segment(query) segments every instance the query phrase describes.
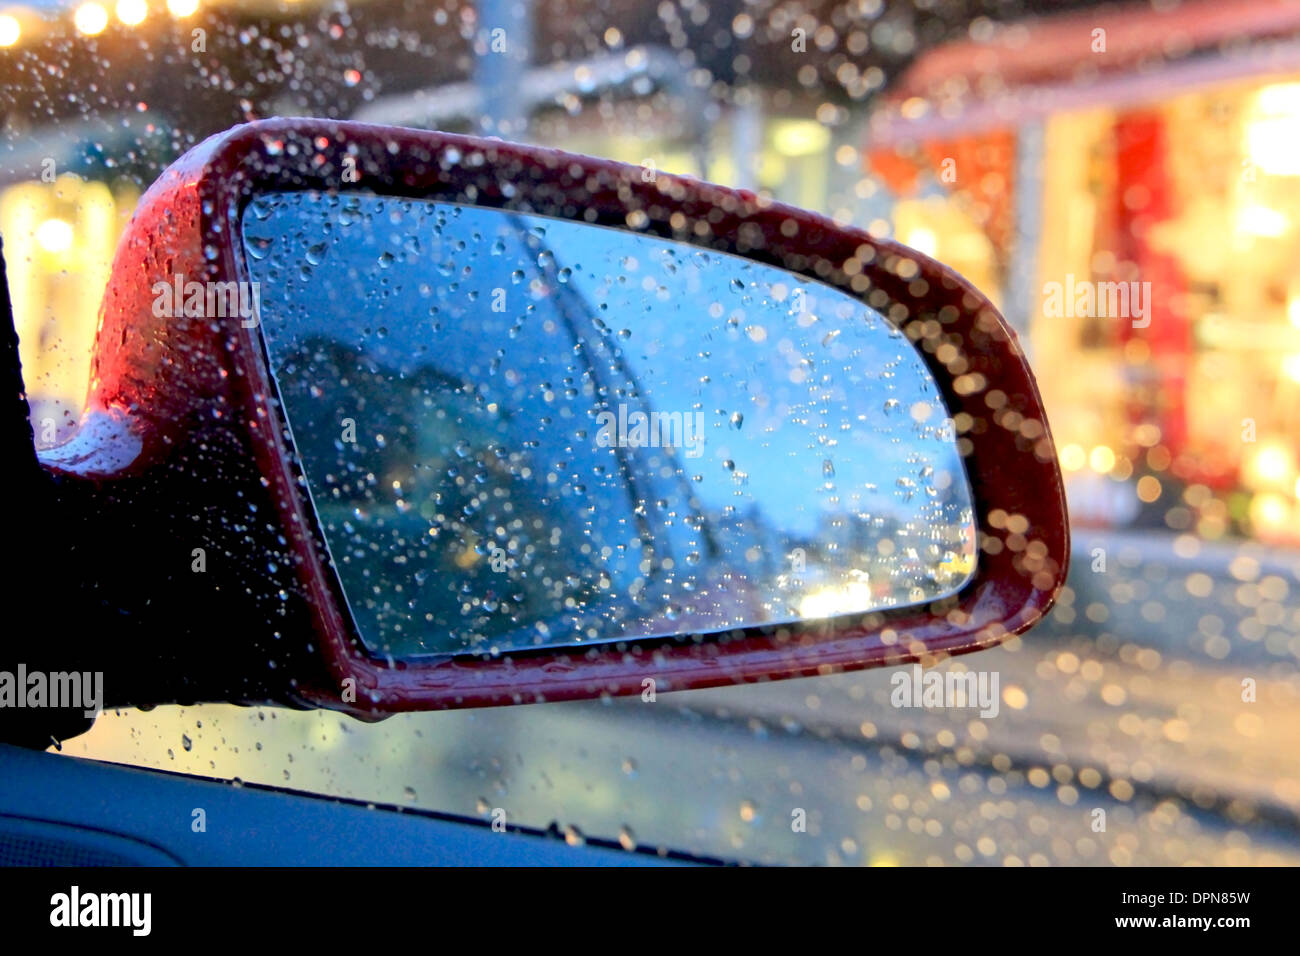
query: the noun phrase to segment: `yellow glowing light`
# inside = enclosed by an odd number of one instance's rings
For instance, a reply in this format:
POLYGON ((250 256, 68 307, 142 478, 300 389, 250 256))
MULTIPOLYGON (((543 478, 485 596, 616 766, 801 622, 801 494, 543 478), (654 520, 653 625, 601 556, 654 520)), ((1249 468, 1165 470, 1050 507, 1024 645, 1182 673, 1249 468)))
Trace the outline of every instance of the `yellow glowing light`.
POLYGON ((786 122, 777 127, 773 134, 773 143, 777 151, 785 156, 794 157, 819 154, 829 147, 831 136, 829 129, 821 123, 809 120, 786 122))
POLYGON ((1116 456, 1108 446, 1100 445, 1093 448, 1089 456, 1089 466, 1096 472, 1103 474, 1109 473, 1116 465, 1116 456))
POLYGON ((912 120, 922 118, 929 110, 929 105, 926 100, 920 97, 911 97, 903 102, 900 108, 901 115, 906 119, 912 120))
POLYGON ((62 220, 52 218, 41 223, 35 231, 35 238, 42 249, 53 254, 62 254, 72 247, 73 240, 73 230, 70 224, 62 220))
POLYGON ((0 16, 0 47, 10 47, 17 43, 21 35, 21 25, 15 17, 6 14, 0 16))
POLYGON ((108 23, 108 12, 97 2, 87 2, 78 7, 74 13, 74 24, 77 30, 84 35, 91 36, 97 35, 104 30, 108 23))
POLYGON ((1262 115, 1272 115, 1289 116, 1300 119, 1300 82, 1288 82, 1265 86, 1258 91, 1256 97, 1256 108, 1262 115))
POLYGON ((1267 174, 1286 176, 1300 176, 1300 155, 1295 148, 1297 132, 1300 127, 1300 83, 1273 84, 1258 91, 1255 103, 1255 118, 1246 126, 1246 148, 1251 164, 1267 174))
POLYGON ((975 567, 975 554, 958 554, 947 558, 941 561, 938 568, 939 572, 953 576, 968 577, 973 571, 975 567))
POLYGON ((1162 486, 1159 480, 1153 476, 1149 475, 1144 475, 1138 480, 1137 487, 1137 494, 1140 500, 1146 503, 1152 503, 1158 500, 1163 490, 1162 486))
POLYGON ((1288 316, 1292 325, 1300 329, 1300 297, 1289 299, 1288 306, 1288 316))
POLYGON ((1079 471, 1087 464, 1087 453, 1081 445, 1071 443, 1062 447, 1060 453, 1060 460, 1063 468, 1068 471, 1079 471))
POLYGON ((148 7, 146 0, 118 0, 115 10, 118 19, 123 23, 129 26, 134 26, 139 24, 147 17, 148 7))
POLYGON ((1247 126, 1247 148, 1252 164, 1263 172, 1275 175, 1290 176, 1300 175, 1300 162, 1293 147, 1296 130, 1294 121, 1277 117, 1258 119, 1247 126))
POLYGON ((1282 369, 1284 374, 1290 379, 1295 382, 1300 383, 1300 353, 1288 355, 1282 359, 1282 369))
POLYGON ((1252 487, 1263 488, 1289 485, 1294 471, 1294 464, 1290 450, 1285 446, 1278 443, 1262 443, 1246 463, 1245 469, 1248 481, 1252 487))
POLYGON ((937 236, 933 230, 921 227, 917 227, 909 231, 903 240, 905 244, 918 251, 932 257, 936 256, 938 245, 937 236))
POLYGON ((1029 699, 1027 694, 1023 689, 1016 685, 1010 685, 1003 691, 1002 696, 1004 702, 1014 710, 1023 710, 1028 705, 1029 699))
POLYGON ((1268 493, 1254 495, 1248 513, 1253 526, 1262 531, 1274 530, 1285 531, 1292 529, 1292 519, 1290 503, 1280 495, 1268 493))
POLYGON ((803 597, 799 606, 800 617, 814 619, 831 617, 863 610, 872 605, 870 586, 864 581, 850 581, 847 585, 822 588, 803 597))
POLYGON ((1237 218, 1237 229, 1240 233, 1265 238, 1277 238, 1286 234, 1290 228, 1290 219, 1280 211, 1263 206, 1254 205, 1244 207, 1239 210, 1237 218))
POLYGON ((196 12, 199 6, 199 0, 167 0, 167 8, 172 15, 178 18, 185 18, 190 16, 196 12))

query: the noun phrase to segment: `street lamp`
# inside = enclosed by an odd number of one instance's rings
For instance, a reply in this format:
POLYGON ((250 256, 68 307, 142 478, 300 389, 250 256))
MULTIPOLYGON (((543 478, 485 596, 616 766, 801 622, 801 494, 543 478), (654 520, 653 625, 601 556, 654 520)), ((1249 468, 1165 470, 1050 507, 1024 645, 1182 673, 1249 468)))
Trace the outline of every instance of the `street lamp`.
POLYGON ((108 12, 97 2, 87 2, 78 7, 74 13, 74 24, 78 32, 87 36, 96 36, 104 30, 108 22, 108 12))
POLYGON ((115 10, 118 19, 127 26, 134 26, 139 24, 147 17, 148 7, 146 0, 118 0, 115 10))

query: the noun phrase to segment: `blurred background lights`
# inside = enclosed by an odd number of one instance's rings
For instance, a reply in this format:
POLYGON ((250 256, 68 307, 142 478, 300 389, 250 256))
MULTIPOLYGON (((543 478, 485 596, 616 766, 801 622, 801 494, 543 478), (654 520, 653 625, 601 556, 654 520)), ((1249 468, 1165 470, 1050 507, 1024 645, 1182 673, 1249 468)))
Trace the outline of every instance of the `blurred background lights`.
POLYGON ((108 22, 108 13, 100 4, 93 2, 87 2, 78 7, 74 13, 74 24, 78 32, 84 35, 91 36, 97 35, 104 30, 108 22))
POLYGON ((830 142, 831 135, 829 129, 820 123, 811 121, 790 121, 776 127, 773 133, 773 144, 780 153, 793 157, 817 154, 825 151, 830 142))
POLYGON ((15 17, 6 14, 0 16, 0 47, 9 47, 17 43, 21 35, 21 25, 15 17))
POLYGON ((1145 503, 1153 503, 1159 499, 1163 490, 1160 480, 1151 475, 1144 475, 1137 482, 1136 492, 1139 499, 1145 503))
POLYGON ((1289 231, 1290 223, 1286 215, 1276 210, 1263 206, 1253 205, 1244 207, 1239 210, 1236 223, 1238 232, 1248 235, 1266 238, 1277 238, 1285 235, 1289 231))
POLYGON ((167 0, 167 8, 172 15, 179 18, 184 18, 192 15, 197 11, 199 4, 198 0, 167 0))
POLYGON ((803 597, 800 603, 799 611, 802 617, 821 619, 859 611, 873 603, 869 585, 865 580, 849 581, 844 587, 824 587, 803 597))
POLYGON ((1063 468, 1068 471, 1080 471, 1087 463, 1087 454, 1082 446, 1072 443, 1063 446, 1060 452, 1060 459, 1063 468))
POLYGON ((1276 529, 1283 529, 1289 526, 1292 520, 1292 510, 1288 501, 1280 495, 1272 493, 1257 494, 1250 502, 1250 520, 1258 532, 1266 532, 1276 529))
POLYGON ((1261 88, 1256 96, 1255 117, 1247 126, 1246 137, 1250 161, 1262 171, 1269 174, 1287 176, 1300 176, 1300 152, 1294 147, 1300 134, 1300 83, 1282 83, 1261 88))
POLYGON ((133 26, 139 24, 146 18, 148 11, 146 0, 118 0, 115 11, 118 18, 124 25, 133 26))
POLYGON ((1245 471, 1247 481, 1252 487, 1263 489, 1284 488, 1290 485, 1295 471, 1294 463, 1291 451, 1287 446, 1277 442, 1262 443, 1247 457, 1245 471))
POLYGON ((1109 473, 1115 467, 1116 457, 1112 449, 1104 445, 1099 445, 1093 448, 1089 456, 1089 463, 1092 470, 1102 474, 1109 473))
POLYGON ((904 244, 931 257, 937 255, 938 247, 938 237, 932 229, 918 227, 910 230, 904 238, 904 244))
POLYGON ((73 231, 71 225, 65 221, 55 218, 44 220, 37 228, 35 234, 37 242, 44 251, 54 254, 61 254, 71 248, 73 240, 73 231))

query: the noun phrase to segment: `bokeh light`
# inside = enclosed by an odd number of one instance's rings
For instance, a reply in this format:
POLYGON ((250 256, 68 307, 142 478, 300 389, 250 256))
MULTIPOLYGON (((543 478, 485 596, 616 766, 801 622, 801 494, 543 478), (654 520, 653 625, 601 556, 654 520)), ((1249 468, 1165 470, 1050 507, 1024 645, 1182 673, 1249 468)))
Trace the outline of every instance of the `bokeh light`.
POLYGON ((102 32, 108 24, 108 13, 99 3, 87 2, 78 7, 74 13, 74 24, 78 32, 87 36, 95 36, 102 32))

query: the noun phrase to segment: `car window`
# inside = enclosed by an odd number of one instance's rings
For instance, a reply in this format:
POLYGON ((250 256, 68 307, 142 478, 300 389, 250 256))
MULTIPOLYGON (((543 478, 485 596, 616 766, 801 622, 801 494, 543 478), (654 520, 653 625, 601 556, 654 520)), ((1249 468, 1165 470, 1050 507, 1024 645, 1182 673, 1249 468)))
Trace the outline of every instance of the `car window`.
MULTIPOLYGON (((85 395, 97 311, 115 244, 141 193, 184 150, 241 120, 274 115, 315 115, 508 136, 751 189, 903 242, 954 267, 995 301, 1015 329, 1037 375, 1066 479, 1074 540, 1068 584, 1047 622, 1002 646, 938 664, 938 672, 973 673, 988 692, 980 708, 925 706, 922 673, 910 667, 625 699, 396 716, 370 725, 333 713, 211 705, 108 712, 62 753, 549 828, 573 842, 588 836, 731 859, 858 865, 1300 863, 1300 760, 1300 290, 1291 267, 1300 251, 1295 144, 1300 133, 1300 72, 1285 55, 1296 25, 1279 18, 1211 19, 1211 4, 951 3, 832 0, 746 5, 677 0, 578 3, 543 0, 515 9, 442 0, 296 3, 171 0, 125 18, 110 3, 92 1, 0 10, 0 223, 37 443, 51 446, 71 433, 85 395)), ((553 507, 540 491, 489 465, 502 429, 465 387, 468 368, 493 362, 488 341, 459 341, 463 361, 410 382, 413 401, 437 394, 446 414, 423 436, 396 416, 383 422, 394 471, 374 481, 422 482, 411 462, 476 449, 473 479, 531 508, 553 507)), ((355 519, 371 479, 341 472, 317 505, 363 549, 406 534, 399 511, 355 519)), ((602 497, 601 534, 619 538, 638 521, 611 482, 602 497)), ((307 340, 298 359, 341 374, 356 361, 307 340)), ((332 432, 295 427, 305 457, 334 455, 332 432)), ((406 357, 395 349, 367 367, 373 388, 401 374, 406 357)), ((404 612, 378 597, 370 608, 391 647, 404 612)), ((326 395, 303 397, 333 422, 342 410, 326 395)), ((1004 428, 1021 426, 991 393, 990 412, 1004 428)), ((950 570, 963 575, 975 556, 957 552, 950 570)), ((463 511, 462 483, 444 492, 463 511)))

